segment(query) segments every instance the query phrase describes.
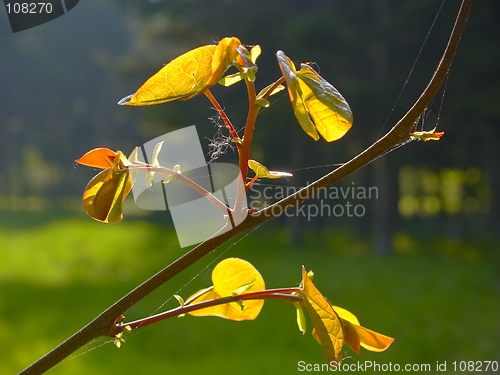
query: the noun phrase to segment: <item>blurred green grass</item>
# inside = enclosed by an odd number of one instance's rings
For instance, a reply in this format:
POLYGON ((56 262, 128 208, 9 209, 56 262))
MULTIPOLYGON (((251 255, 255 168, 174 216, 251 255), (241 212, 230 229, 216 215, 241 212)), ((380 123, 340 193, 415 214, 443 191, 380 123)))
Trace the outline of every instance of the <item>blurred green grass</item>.
MULTIPOLYGON (((380 364, 434 364, 447 361, 449 371, 453 361, 500 360, 500 271, 498 265, 499 244, 492 239, 461 242, 440 238, 415 238, 402 232, 395 240, 400 253, 388 258, 372 256, 368 241, 356 238, 348 229, 329 229, 319 234, 309 233, 300 249, 289 247, 287 231, 268 224, 216 251, 126 312, 127 320, 137 319, 177 305, 170 297, 176 293, 186 297, 200 288, 210 286, 210 273, 218 257, 240 257, 253 263, 271 288, 298 285, 301 264, 315 272, 315 285, 335 304, 351 310, 366 327, 396 338, 394 343, 385 353, 371 353, 363 350, 360 357, 345 349, 346 362, 375 361, 380 364)), ((134 287, 184 252, 178 245, 174 231, 165 225, 134 221, 105 225, 83 217, 68 214, 14 215, 2 214, 0 221, 0 374, 14 374, 61 342, 134 287)), ((162 374, 166 373, 269 374, 298 373, 297 362, 324 363, 325 359, 321 348, 310 335, 311 323, 304 337, 296 328, 294 307, 281 302, 267 301, 259 318, 252 322, 233 322, 215 318, 193 318, 173 319, 132 333, 120 350, 105 338, 92 343, 49 372, 53 374, 162 374)))

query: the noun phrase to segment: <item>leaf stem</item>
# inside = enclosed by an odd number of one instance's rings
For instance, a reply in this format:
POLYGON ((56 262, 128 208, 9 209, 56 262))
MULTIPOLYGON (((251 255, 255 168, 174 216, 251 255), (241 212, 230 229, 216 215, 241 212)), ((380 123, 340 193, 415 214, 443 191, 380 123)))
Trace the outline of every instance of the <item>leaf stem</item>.
MULTIPOLYGON (((238 134, 235 129, 230 120, 221 106, 210 90, 206 90, 204 93, 210 101, 221 118, 223 120, 233 139, 239 137, 238 134)), ((239 151, 239 149, 240 145, 236 141, 236 144, 239 151)))
POLYGON ((126 323, 118 323, 115 328, 110 334, 111 337, 123 331, 124 327, 128 326, 133 329, 147 326, 167 319, 185 314, 194 311, 223 304, 246 300, 283 300, 289 302, 302 302, 302 297, 287 293, 301 292, 300 288, 294 287, 296 288, 289 288, 273 289, 248 293, 220 298, 182 306, 145 318, 126 323))
POLYGON ((199 193, 201 197, 205 197, 219 209, 221 210, 224 215, 228 214, 229 208, 214 195, 192 180, 185 176, 169 168, 161 166, 155 167, 147 165, 142 165, 142 162, 141 165, 135 165, 127 167, 129 170, 135 172, 154 172, 159 173, 183 183, 199 193))

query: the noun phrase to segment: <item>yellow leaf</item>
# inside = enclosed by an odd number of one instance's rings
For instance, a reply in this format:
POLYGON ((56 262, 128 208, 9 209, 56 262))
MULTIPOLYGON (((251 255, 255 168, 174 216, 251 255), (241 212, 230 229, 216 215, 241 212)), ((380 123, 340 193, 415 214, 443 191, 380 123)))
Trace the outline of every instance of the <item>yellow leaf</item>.
POLYGON ((389 337, 373 331, 361 326, 356 316, 347 310, 337 306, 332 306, 344 324, 344 331, 346 335, 346 344, 357 353, 359 354, 359 347, 360 345, 366 349, 371 351, 378 352, 384 351, 391 345, 394 340, 393 338, 389 337), (356 333, 356 336, 352 333, 356 333))
POLYGON ((394 338, 389 337, 373 331, 361 326, 352 325, 358 334, 360 339, 361 346, 369 351, 380 352, 384 351, 391 345, 394 340, 394 338))
POLYGON ((305 132, 315 140, 319 140, 319 134, 328 142, 336 140, 340 138, 349 130, 352 125, 352 112, 347 102, 337 90, 306 64, 301 64, 301 71, 296 71, 295 65, 282 51, 278 51, 277 56, 279 66, 285 78, 290 99, 295 115, 299 123, 305 132))
POLYGON ((360 338, 357 331, 351 323, 341 318, 342 325, 344 334, 344 343, 350 347, 353 351, 359 355, 360 353, 360 338))
POLYGON ((360 325, 359 321, 356 316, 349 311, 345 309, 338 306, 332 306, 335 311, 339 317, 351 323, 358 325, 360 325))
POLYGON ((251 61, 255 64, 258 57, 260 56, 261 52, 261 47, 258 45, 256 45, 252 47, 250 51, 250 55, 251 61))
POLYGON ((307 64, 302 64, 300 72, 297 74, 298 80, 302 94, 302 99, 308 113, 321 136, 328 142, 337 140, 344 136, 347 131, 351 128, 353 120, 352 112, 347 102, 337 90, 329 83, 321 77, 311 68, 307 64))
POLYGON ((180 295, 174 294, 174 298, 178 301, 181 307, 184 307, 185 302, 184 301, 182 297, 180 295))
POLYGON ((212 63, 212 73, 210 78, 207 83, 207 86, 210 87, 216 84, 220 80, 222 76, 231 65, 236 58, 238 54, 236 48, 240 46, 241 43, 239 39, 234 37, 226 37, 219 42, 214 52, 212 63))
POLYGON ((101 222, 112 223, 120 221, 123 217, 122 212, 122 202, 129 193, 132 187, 128 170, 123 165, 121 161, 123 155, 119 150, 114 160, 111 168, 103 170, 90 181, 86 188, 83 196, 84 208, 88 215, 94 219, 101 222))
POLYGON ((420 131, 411 133, 410 136, 412 140, 420 140, 427 141, 434 140, 438 141, 444 134, 444 132, 436 132, 436 128, 435 128, 430 131, 420 131))
POLYGON ((342 359, 342 347, 344 343, 344 335, 342 325, 340 319, 328 301, 323 296, 308 277, 306 270, 302 267, 302 293, 305 304, 314 327, 313 335, 321 345, 329 363, 339 363, 342 359))
POLYGON ((218 82, 224 73, 231 65, 237 54, 236 48, 241 43, 236 37, 222 39, 218 45, 209 45, 196 48, 176 58, 147 80, 135 93, 120 100, 118 104, 122 105, 141 106, 159 104, 181 99, 188 99, 205 91, 218 82))
POLYGON ((243 74, 239 72, 229 75, 225 76, 220 79, 218 83, 222 85, 223 86, 228 87, 242 80, 243 78, 243 74))
POLYGON ((283 177, 292 177, 293 175, 289 173, 286 172, 270 171, 264 166, 258 162, 254 160, 250 159, 249 161, 248 159, 248 165, 255 173, 258 178, 264 178, 275 179, 283 177))
MULTIPOLYGON (((244 260, 236 258, 229 258, 220 262, 213 270, 212 275, 213 288, 204 289, 187 299, 186 304, 190 304, 232 296, 235 291, 240 292, 244 290, 243 294, 250 292, 260 291, 265 289, 264 280, 258 271, 248 262, 244 260)), ((239 321, 244 320, 253 320, 258 316, 264 303, 264 300, 245 300, 242 308, 240 304, 234 303, 224 304, 189 312, 190 315, 197 316, 216 316, 227 319, 239 321)))
POLYGON ((305 315, 303 311, 302 307, 299 303, 295 302, 293 302, 294 307, 295 305, 297 316, 297 323, 299 331, 303 334, 305 334, 306 330, 306 322, 305 315))

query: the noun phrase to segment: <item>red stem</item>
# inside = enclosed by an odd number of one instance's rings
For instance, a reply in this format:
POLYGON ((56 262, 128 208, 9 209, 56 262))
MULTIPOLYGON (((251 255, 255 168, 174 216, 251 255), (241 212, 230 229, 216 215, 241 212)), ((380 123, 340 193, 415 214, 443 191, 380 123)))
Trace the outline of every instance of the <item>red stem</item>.
POLYGON ((258 180, 258 176, 257 175, 253 177, 246 185, 246 190, 248 190, 253 184, 254 183, 258 180))
POLYGON ((192 180, 181 174, 169 168, 164 167, 160 166, 158 167, 154 167, 147 165, 142 165, 142 162, 141 165, 137 165, 129 166, 128 169, 129 171, 154 172, 159 173, 177 180, 185 184, 191 188, 199 193, 201 197, 205 197, 206 198, 226 215, 230 209, 223 203, 214 195, 192 180))
POLYGON ((276 81, 262 97, 262 98, 267 100, 273 91, 280 85, 285 82, 285 77, 281 77, 278 81, 276 81))
POLYGON ((118 323, 111 335, 115 335, 123 331, 124 327, 128 326, 132 329, 135 329, 156 323, 161 321, 197 310, 223 304, 244 300, 264 299, 283 300, 290 302, 301 302, 302 298, 299 296, 288 294, 286 293, 297 293, 303 290, 297 287, 288 288, 272 289, 232 296, 181 306, 165 312, 145 318, 127 323, 118 323))
MULTIPOLYGON (((239 137, 234 127, 222 108, 216 99, 213 95, 210 90, 206 90, 204 93, 210 101, 221 118, 224 122, 232 137, 233 138, 237 138, 239 137)), ((236 143, 238 150, 240 146, 238 142, 236 142, 236 143)))

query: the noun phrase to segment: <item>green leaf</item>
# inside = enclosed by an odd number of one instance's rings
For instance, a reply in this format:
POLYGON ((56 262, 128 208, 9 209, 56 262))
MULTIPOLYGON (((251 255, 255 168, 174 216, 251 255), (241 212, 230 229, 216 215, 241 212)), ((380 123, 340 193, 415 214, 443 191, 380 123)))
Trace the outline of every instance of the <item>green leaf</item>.
MULTIPOLYGON (((272 83, 264 88, 258 93, 257 98, 258 99, 262 98, 271 88, 276 83, 272 83)), ((277 93, 281 91, 285 88, 283 85, 278 85, 272 92, 268 94, 268 97, 277 93)))
POLYGON ((265 166, 254 160, 250 159, 249 161, 248 159, 248 165, 255 173, 258 179, 259 178, 264 178, 275 179, 283 177, 292 177, 293 175, 287 172, 269 171, 265 166))
POLYGON ((336 140, 342 137, 352 127, 352 113, 350 108, 346 101, 336 89, 309 66, 305 64, 301 64, 301 70, 297 72, 294 63, 281 51, 278 51, 277 56, 279 66, 285 78, 290 99, 295 115, 299 123, 305 132, 315 140, 318 140, 320 135, 328 142, 336 140))
POLYGON ((223 86, 228 87, 242 80, 244 74, 240 72, 225 76, 220 79, 218 83, 222 85, 223 86))
POLYGON ((305 315, 303 311, 302 307, 299 303, 295 302, 293 302, 293 306, 294 305, 296 309, 297 319, 297 323, 299 330, 302 334, 305 334, 306 330, 306 322, 305 315))

